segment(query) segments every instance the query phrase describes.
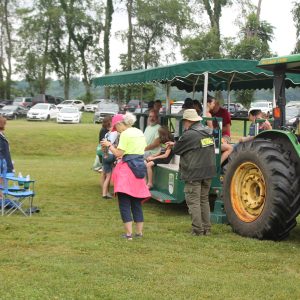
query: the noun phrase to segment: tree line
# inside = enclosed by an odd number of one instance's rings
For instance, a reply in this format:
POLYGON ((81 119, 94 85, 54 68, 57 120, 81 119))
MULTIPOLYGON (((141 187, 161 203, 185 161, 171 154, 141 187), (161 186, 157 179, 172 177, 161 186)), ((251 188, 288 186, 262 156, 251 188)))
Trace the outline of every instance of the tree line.
MULTIPOLYGON (((274 37, 272 24, 260 19, 260 12, 263 6, 263 0, 257 0, 257 6, 249 0, 110 0, 34 0, 30 1, 0 0, 0 99, 9 99, 16 94, 12 80, 13 74, 18 74, 28 82, 30 94, 45 93, 51 77, 54 73, 59 78, 64 87, 64 98, 69 99, 70 84, 72 77, 79 75, 85 87, 85 100, 89 101, 92 97, 91 90, 92 78, 101 72, 108 74, 112 71, 110 63, 110 39, 117 38, 127 45, 127 51, 120 55, 120 71, 139 69, 159 66, 166 59, 174 62, 175 50, 179 48, 184 59, 188 61, 212 58, 235 58, 256 59, 271 56, 270 44, 274 37), (236 37, 225 37, 221 35, 220 20, 224 9, 235 5, 239 11, 237 22, 239 33, 236 37), (119 32, 113 37, 111 33, 113 15, 116 10, 122 10, 127 13, 128 28, 119 32)), ((300 4, 296 0, 293 4, 293 19, 297 34, 295 38, 295 52, 299 52, 300 42, 300 4)), ((106 91, 107 98, 112 94, 129 98, 133 90, 119 90, 111 89, 106 91)), ((237 93, 237 98, 244 99, 252 96, 251 91, 237 93)), ((153 97, 153 87, 149 86, 143 91, 153 97)))

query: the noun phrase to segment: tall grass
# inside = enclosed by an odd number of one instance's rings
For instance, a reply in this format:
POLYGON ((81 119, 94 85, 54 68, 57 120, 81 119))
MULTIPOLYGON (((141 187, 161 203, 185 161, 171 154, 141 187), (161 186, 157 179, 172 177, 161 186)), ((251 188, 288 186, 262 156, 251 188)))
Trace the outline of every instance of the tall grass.
POLYGON ((214 225, 212 237, 190 237, 190 219, 185 206, 161 204, 153 201, 144 204, 145 224, 145 238, 128 242, 121 239, 122 227, 117 206, 116 200, 103 200, 100 196, 99 175, 90 169, 94 159, 98 137, 99 125, 90 124, 70 125, 58 125, 52 122, 42 122, 10 121, 7 125, 7 136, 10 142, 12 154, 17 170, 36 179, 36 191, 35 204, 41 208, 41 212, 28 218, 17 215, 0 218, 0 234, 1 238, 0 253, 0 299, 300 299, 300 261, 299 257, 300 243, 300 229, 298 225, 287 240, 279 243, 243 238, 232 233, 231 228, 226 225, 214 225))

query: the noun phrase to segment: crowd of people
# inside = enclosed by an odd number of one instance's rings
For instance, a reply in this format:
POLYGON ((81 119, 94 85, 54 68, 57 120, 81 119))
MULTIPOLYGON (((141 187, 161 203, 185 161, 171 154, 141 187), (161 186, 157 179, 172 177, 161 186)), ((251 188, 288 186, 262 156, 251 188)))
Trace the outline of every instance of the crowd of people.
MULTIPOLYGON (((161 126, 159 112, 161 108, 161 100, 149 101, 147 113, 147 125, 144 131, 134 127, 137 118, 133 113, 119 114, 112 117, 105 117, 102 126, 99 136, 99 142, 102 148, 100 159, 103 171, 101 179, 103 199, 111 199, 112 195, 108 192, 111 178, 114 185, 114 192, 118 198, 120 214, 124 225, 124 234, 121 236, 129 240, 143 237, 143 229, 144 219, 142 207, 142 203, 151 197, 150 191, 153 187, 153 168, 159 164, 169 164, 175 154, 180 156, 179 170, 185 185, 184 191, 186 200, 192 220, 192 235, 198 236, 211 234, 210 213, 208 197, 212 178, 216 175, 215 146, 214 132, 218 133, 220 124, 214 118, 222 118, 221 165, 225 162, 234 148, 231 144, 231 120, 230 113, 220 105, 219 101, 208 94, 206 112, 206 121, 202 121, 202 106, 200 102, 189 98, 185 99, 182 109, 177 115, 182 116, 183 133, 179 132, 178 121, 173 136, 167 126, 161 126), (135 225, 135 233, 133 236, 133 221, 135 225)), ((261 111, 251 111, 248 118, 252 122, 249 131, 249 136, 242 138, 239 142, 245 142, 251 140, 255 133, 256 120, 264 118, 261 111)), ((258 131, 271 129, 270 123, 266 120, 260 123, 258 131)))

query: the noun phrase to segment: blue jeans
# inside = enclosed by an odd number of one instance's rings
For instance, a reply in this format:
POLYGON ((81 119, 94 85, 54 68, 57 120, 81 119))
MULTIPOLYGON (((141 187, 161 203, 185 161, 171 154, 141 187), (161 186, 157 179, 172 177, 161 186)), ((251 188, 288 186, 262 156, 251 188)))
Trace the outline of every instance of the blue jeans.
POLYGON ((144 200, 140 198, 136 198, 124 193, 118 193, 119 207, 121 216, 123 223, 132 222, 133 219, 134 221, 135 222, 143 222, 144 220, 141 201, 144 200))

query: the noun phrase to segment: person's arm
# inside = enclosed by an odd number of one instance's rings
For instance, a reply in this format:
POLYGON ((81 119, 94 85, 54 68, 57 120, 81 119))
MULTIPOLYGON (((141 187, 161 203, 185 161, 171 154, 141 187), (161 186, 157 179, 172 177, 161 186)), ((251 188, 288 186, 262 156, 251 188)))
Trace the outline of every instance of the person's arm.
POLYGON ((154 142, 146 146, 145 151, 151 150, 156 148, 160 146, 160 142, 159 138, 157 138, 153 141, 154 142))
POLYGON ((169 157, 169 156, 171 152, 171 148, 167 148, 166 152, 163 154, 156 156, 155 157, 153 160, 160 159, 161 158, 165 158, 169 157))
POLYGON ((227 111, 225 111, 223 118, 223 125, 222 130, 223 132, 226 131, 230 132, 231 122, 231 117, 229 112, 227 111))
POLYGON ((125 151, 122 150, 114 147, 111 142, 107 141, 106 142, 105 140, 100 142, 102 146, 107 147, 109 147, 109 150, 117 157, 121 157, 124 155, 125 151))
MULTIPOLYGON (((213 121, 211 120, 207 120, 206 122, 208 127, 213 129, 213 121)), ((212 118, 212 116, 208 111, 206 114, 206 117, 211 118, 212 118)))

